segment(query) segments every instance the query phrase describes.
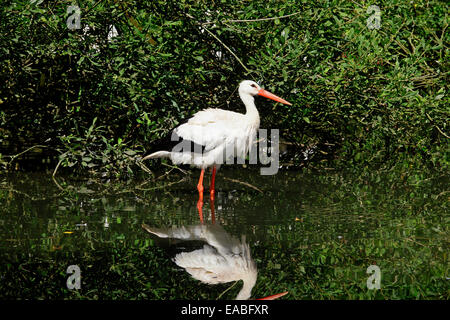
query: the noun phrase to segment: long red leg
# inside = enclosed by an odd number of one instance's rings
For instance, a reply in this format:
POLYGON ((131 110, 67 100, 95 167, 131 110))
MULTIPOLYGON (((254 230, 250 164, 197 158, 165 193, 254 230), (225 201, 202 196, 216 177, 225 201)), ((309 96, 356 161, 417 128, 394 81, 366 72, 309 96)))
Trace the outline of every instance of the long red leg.
POLYGON ((289 293, 287 292, 289 291, 285 291, 285 292, 273 295, 263 298, 255 299, 258 300, 274 300, 279 298, 289 293))
POLYGON ((213 166, 212 172, 212 176, 210 188, 210 200, 213 201, 214 201, 215 197, 215 182, 216 170, 216 166, 213 166))
POLYGON ((203 200, 203 192, 204 188, 203 185, 204 169, 202 169, 197 187, 199 194, 199 199, 197 203, 197 208, 199 213, 199 217, 202 224, 203 222, 203 216, 202 212, 203 200))
POLYGON ((204 191, 203 183, 204 173, 204 169, 202 169, 201 172, 199 180, 197 187, 199 194, 199 200, 203 202, 203 189, 204 191))
POLYGON ((198 208, 199 218, 202 225, 204 221, 203 219, 203 215, 202 211, 203 201, 202 201, 199 199, 197 203, 197 210, 198 208))
POLYGON ((212 224, 216 223, 215 222, 215 211, 214 198, 212 198, 210 202, 211 214, 211 216, 212 224))

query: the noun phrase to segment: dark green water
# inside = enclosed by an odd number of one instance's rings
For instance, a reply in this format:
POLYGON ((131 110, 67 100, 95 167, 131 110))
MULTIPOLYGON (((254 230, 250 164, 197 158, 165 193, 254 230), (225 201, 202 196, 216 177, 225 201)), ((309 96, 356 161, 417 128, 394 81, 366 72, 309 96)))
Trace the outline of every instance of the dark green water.
MULTIPOLYGON (((209 183, 205 178, 204 224, 220 224, 228 235, 240 239, 244 234, 259 272, 251 297, 261 297, 289 290, 284 299, 448 299, 450 295, 449 252, 448 176, 426 173, 396 174, 389 172, 375 172, 367 175, 329 172, 308 174, 292 171, 281 171, 273 176, 260 176, 259 171, 225 168, 219 171, 216 181, 217 196, 212 210, 208 191, 209 183), (381 273, 380 289, 369 289, 367 267, 377 265, 381 273)), ((66 178, 57 176, 55 180, 48 174, 18 174, 1 176, 0 189, 0 299, 234 299, 242 286, 242 281, 211 285, 200 283, 171 260, 177 252, 198 249, 204 245, 201 241, 185 241, 158 238, 142 229, 143 222, 152 227, 165 228, 200 225, 197 207, 197 170, 186 175, 175 170, 157 179, 124 182, 66 178), (68 290, 66 280, 71 275, 66 272, 69 265, 79 265, 81 276, 81 289, 68 290)))

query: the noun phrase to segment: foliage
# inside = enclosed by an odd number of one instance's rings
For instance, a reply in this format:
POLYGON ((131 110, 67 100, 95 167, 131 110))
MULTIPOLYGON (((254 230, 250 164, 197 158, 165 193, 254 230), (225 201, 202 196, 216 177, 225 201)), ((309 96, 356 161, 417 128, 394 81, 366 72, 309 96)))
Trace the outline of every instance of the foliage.
POLYGON ((444 171, 448 166, 448 56, 448 13, 445 1, 378 1, 381 11, 381 29, 367 28, 369 2, 340 0, 306 1, 171 1, 77 1, 81 11, 81 30, 69 30, 66 23, 69 18, 67 1, 19 1, 5 0, 0 13, 0 140, 6 154, 18 153, 35 144, 45 144, 55 163, 62 159, 61 166, 82 169, 89 168, 95 173, 100 166, 110 165, 107 172, 117 176, 134 170, 137 156, 152 148, 155 142, 195 112, 208 106, 243 111, 235 89, 242 79, 253 79, 294 104, 292 108, 258 100, 263 128, 280 128, 284 140, 291 142, 292 147, 285 160, 297 164, 303 161, 302 152, 313 147, 315 151, 309 161, 316 165, 331 166, 388 167, 396 163, 408 169, 411 165, 433 167, 444 171), (91 140, 85 138, 95 120, 101 130, 91 131, 91 140), (118 36, 108 40, 112 25, 118 30, 118 36), (136 152, 135 156, 126 156, 127 149, 136 152), (93 159, 89 164, 83 157, 93 159), (116 161, 124 161, 119 168, 116 161))
POLYGON ((119 137, 116 144, 113 138, 108 140, 103 134, 104 132, 101 127, 94 127, 98 118, 94 118, 94 120, 84 136, 78 137, 73 135, 60 137, 62 145, 59 158, 60 164, 65 167, 73 167, 77 165, 93 174, 100 173, 102 177, 106 177, 113 173, 118 177, 122 177, 133 174, 133 170, 136 166, 135 156, 137 152, 129 148, 119 137))

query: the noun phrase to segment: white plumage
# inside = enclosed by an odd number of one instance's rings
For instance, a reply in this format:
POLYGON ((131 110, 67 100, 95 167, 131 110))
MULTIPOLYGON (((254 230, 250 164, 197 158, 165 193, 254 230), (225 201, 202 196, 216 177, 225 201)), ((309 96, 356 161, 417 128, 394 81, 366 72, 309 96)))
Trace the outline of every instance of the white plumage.
POLYGON ((143 160, 162 157, 169 157, 174 164, 190 164, 203 169, 216 165, 220 165, 235 157, 245 158, 255 138, 260 122, 259 114, 254 103, 254 97, 262 90, 257 83, 247 80, 241 83, 239 89, 239 94, 246 108, 246 114, 214 108, 210 108, 198 112, 184 124, 174 129, 174 133, 173 137, 179 137, 187 141, 191 141, 205 148, 202 153, 201 150, 192 150, 190 142, 186 144, 180 143, 173 150, 165 152, 155 152, 143 158, 143 160))
POLYGON ((251 149, 260 124, 260 118, 254 102, 254 96, 259 95, 291 106, 289 102, 263 89, 255 81, 245 80, 240 83, 239 90, 239 95, 245 106, 246 114, 211 108, 198 112, 184 124, 174 129, 172 135, 172 140, 183 139, 171 151, 158 151, 146 156, 142 160, 166 157, 170 158, 174 164, 190 164, 202 169, 197 187, 199 194, 199 207, 203 202, 203 184, 204 170, 208 167, 213 167, 210 190, 211 200, 214 200, 214 189, 216 168, 224 163, 231 163, 235 157, 243 160, 251 149), (195 145, 192 151, 192 141, 195 145))
POLYGON ((149 232, 163 238, 173 238, 185 240, 200 240, 207 243, 200 249, 189 252, 183 252, 179 253, 175 256, 174 261, 177 265, 185 269, 192 277, 205 283, 211 284, 224 283, 232 281, 243 280, 243 286, 236 299, 241 300, 250 298, 252 289, 256 283, 257 275, 257 269, 255 263, 251 257, 249 245, 245 242, 245 235, 240 242, 237 238, 230 236, 220 225, 197 225, 184 227, 163 229, 153 228, 143 224, 143 228, 149 232))
MULTIPOLYGON (((174 150, 170 155, 171 160, 176 164, 192 164, 197 167, 204 168, 214 165, 220 165, 231 160, 235 157, 244 158, 253 142, 259 127, 259 116, 250 119, 248 115, 245 115, 235 112, 209 108, 203 111, 198 112, 186 123, 177 127, 174 131, 175 134, 184 139, 205 147, 203 152, 188 152, 176 152, 184 150, 174 150)), ((189 143, 188 148, 191 148, 189 143)))
POLYGON ((214 108, 209 108, 205 110, 197 112, 187 123, 181 125, 174 130, 175 134, 185 140, 191 141, 204 147, 204 152, 182 152, 183 150, 173 150, 165 152, 155 152, 143 158, 143 160, 162 157, 168 157, 176 164, 192 164, 203 169, 210 166, 222 164, 231 157, 238 157, 245 158, 254 141, 258 129, 260 124, 260 118, 254 102, 254 96, 259 95, 287 104, 291 104, 263 89, 254 81, 246 80, 241 82, 239 89, 239 95, 246 108, 246 114, 214 108))

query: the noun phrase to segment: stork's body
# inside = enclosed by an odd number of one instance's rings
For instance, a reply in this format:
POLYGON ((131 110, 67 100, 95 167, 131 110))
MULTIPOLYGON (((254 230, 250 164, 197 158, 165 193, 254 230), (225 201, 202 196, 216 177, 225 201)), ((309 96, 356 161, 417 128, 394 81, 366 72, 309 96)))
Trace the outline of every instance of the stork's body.
POLYGON ((260 123, 260 117, 254 101, 254 96, 260 95, 285 104, 290 103, 259 87, 257 83, 246 79, 239 85, 239 95, 245 106, 246 110, 245 114, 215 108, 211 108, 198 112, 184 124, 183 124, 173 130, 172 140, 183 139, 172 151, 159 151, 146 156, 142 160, 164 157, 169 157, 174 164, 190 164, 202 169, 197 187, 199 192, 199 202, 203 202, 203 182, 204 170, 209 167, 213 167, 210 191, 211 199, 214 200, 214 187, 216 168, 227 161, 231 157, 245 158, 252 146, 260 123), (192 151, 191 142, 195 143, 192 151))

